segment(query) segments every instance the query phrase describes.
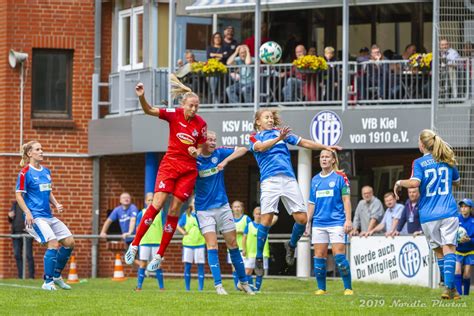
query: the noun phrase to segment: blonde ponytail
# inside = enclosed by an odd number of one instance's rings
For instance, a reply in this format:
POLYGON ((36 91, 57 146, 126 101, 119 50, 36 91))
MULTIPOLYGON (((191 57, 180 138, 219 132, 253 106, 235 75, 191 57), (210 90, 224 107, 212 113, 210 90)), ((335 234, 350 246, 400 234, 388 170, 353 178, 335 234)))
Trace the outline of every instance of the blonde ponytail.
POLYGON ((20 153, 22 157, 20 163, 20 167, 23 167, 30 162, 30 158, 27 154, 31 151, 34 144, 38 143, 39 142, 34 140, 22 145, 21 148, 20 153))
POLYGON ((184 103, 187 99, 191 97, 195 97, 198 98, 197 94, 196 94, 187 86, 182 83, 177 77, 174 73, 173 73, 169 75, 169 79, 171 84, 171 96, 174 98, 181 98, 181 102, 184 103))
POLYGON ((433 131, 429 129, 424 129, 420 134, 420 140, 426 150, 430 152, 435 160, 438 162, 442 162, 446 163, 451 166, 455 166, 457 163, 454 152, 449 144, 445 142, 442 138, 433 131))

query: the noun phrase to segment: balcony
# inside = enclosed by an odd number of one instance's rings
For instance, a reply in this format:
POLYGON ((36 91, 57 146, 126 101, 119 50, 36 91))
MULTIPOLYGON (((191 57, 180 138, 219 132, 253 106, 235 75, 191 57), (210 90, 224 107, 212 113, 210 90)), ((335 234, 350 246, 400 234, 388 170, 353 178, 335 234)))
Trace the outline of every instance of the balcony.
MULTIPOLYGON (((432 96, 431 73, 414 70, 409 66, 407 61, 388 61, 349 63, 348 107, 354 108, 370 106, 397 106, 430 105, 432 96)), ((295 69, 291 64, 260 65, 260 99, 257 106, 287 108, 291 109, 324 106, 342 107, 342 62, 330 62, 327 71, 312 73, 303 73, 295 69)), ((190 73, 181 79, 199 95, 202 110, 249 109, 254 107, 254 65, 228 67, 228 74, 211 77, 190 73), (245 81, 239 76, 244 71, 253 74, 245 81)), ((109 80, 110 106, 107 116, 120 116, 142 111, 133 89, 137 82, 144 82, 147 99, 156 105, 168 103, 168 68, 149 68, 111 74, 109 80)), ((441 64, 439 80, 439 99, 454 104, 462 104, 472 98, 474 85, 471 81, 472 60, 463 58, 450 65, 441 64)))

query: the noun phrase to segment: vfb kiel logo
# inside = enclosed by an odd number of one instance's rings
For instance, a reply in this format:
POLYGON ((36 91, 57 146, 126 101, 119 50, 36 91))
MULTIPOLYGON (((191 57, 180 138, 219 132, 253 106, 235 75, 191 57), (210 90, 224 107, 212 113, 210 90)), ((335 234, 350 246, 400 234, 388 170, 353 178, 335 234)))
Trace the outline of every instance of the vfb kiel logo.
POLYGON ((342 120, 340 118, 337 114, 331 111, 322 111, 317 113, 312 120, 310 127, 310 134, 313 141, 318 142, 324 145, 329 146, 333 146, 338 144, 342 136, 343 130, 342 120))

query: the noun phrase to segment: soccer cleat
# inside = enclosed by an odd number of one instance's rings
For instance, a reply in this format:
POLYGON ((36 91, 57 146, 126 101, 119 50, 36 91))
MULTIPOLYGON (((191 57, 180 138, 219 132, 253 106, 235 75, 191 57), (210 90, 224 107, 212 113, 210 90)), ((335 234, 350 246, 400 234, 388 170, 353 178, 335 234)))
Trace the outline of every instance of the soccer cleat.
POLYGON ((222 285, 223 284, 220 284, 215 286, 216 292, 219 295, 228 295, 228 294, 222 285))
POLYGON ((457 288, 454 288, 450 290, 450 295, 451 299, 456 300, 462 299, 461 298, 461 297, 457 290, 455 289, 457 288))
POLYGON ((451 290, 449 288, 445 287, 442 294, 441 293, 441 298, 447 300, 451 299, 451 290))
POLYGON ((135 259, 136 255, 138 251, 138 246, 133 246, 131 243, 125 255, 125 263, 129 265, 132 265, 135 259))
POLYGON ((248 283, 249 282, 241 282, 239 281, 237 285, 238 289, 246 293, 247 294, 251 295, 255 295, 255 292, 253 291, 248 283))
POLYGON ((327 293, 327 291, 319 289, 317 290, 316 290, 314 294, 317 295, 326 295, 327 293))
POLYGON ((256 258, 255 263, 255 267, 254 269, 256 276, 263 276, 264 274, 264 265, 263 258, 256 258))
POLYGON ((284 243, 285 251, 286 249, 286 254, 285 259, 288 266, 293 266, 295 263, 295 248, 291 247, 289 241, 287 241, 284 243))
POLYGON ((56 285, 62 289, 66 290, 70 290, 73 288, 67 284, 66 284, 62 278, 63 277, 58 277, 60 278, 53 278, 53 281, 55 285, 56 285))
POLYGON ((138 292, 142 291, 142 289, 137 287, 133 290, 136 292, 138 292))
POLYGON ((44 290, 52 291, 56 291, 57 290, 54 284, 54 281, 52 281, 47 283, 45 282, 43 283, 42 288, 44 290))
POLYGON ((344 295, 346 296, 350 296, 354 294, 353 290, 351 289, 345 289, 344 291, 344 295))
POLYGON ((153 258, 149 263, 147 266, 147 270, 150 271, 155 271, 159 269, 163 260, 163 259, 160 254, 155 254, 153 258))

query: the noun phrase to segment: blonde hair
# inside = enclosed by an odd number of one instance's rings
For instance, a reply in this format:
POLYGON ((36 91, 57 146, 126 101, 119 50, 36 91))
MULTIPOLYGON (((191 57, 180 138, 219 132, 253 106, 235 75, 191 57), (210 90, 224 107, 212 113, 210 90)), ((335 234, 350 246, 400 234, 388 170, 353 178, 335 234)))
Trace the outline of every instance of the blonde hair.
POLYGON ((455 166, 457 163, 454 152, 449 144, 445 142, 442 138, 433 131, 429 129, 426 129, 421 132, 419 137, 420 141, 425 149, 431 153, 434 159, 438 162, 442 162, 446 163, 451 166, 455 166))
POLYGON ((185 85, 178 79, 176 75, 172 73, 169 76, 170 81, 171 85, 171 96, 174 98, 181 98, 181 104, 184 104, 187 99, 191 97, 195 97, 199 99, 198 95, 193 92, 189 87, 185 85))
POLYGON ((321 153, 324 151, 330 152, 333 159, 334 159, 334 163, 332 165, 332 169, 337 172, 345 172, 341 169, 339 169, 339 161, 338 156, 336 152, 331 150, 322 150, 321 153))
POLYGON ((39 142, 35 140, 28 142, 27 143, 22 145, 20 152, 20 153, 22 157, 20 162, 20 166, 23 167, 30 162, 30 158, 28 155, 28 154, 32 149, 34 144, 39 144, 39 142))
POLYGON ((274 123, 274 127, 277 127, 281 125, 281 119, 279 113, 279 111, 275 109, 259 109, 255 114, 254 118, 254 122, 253 126, 255 131, 259 131, 259 128, 257 124, 257 120, 259 120, 261 116, 264 112, 271 112, 273 116, 274 123))

